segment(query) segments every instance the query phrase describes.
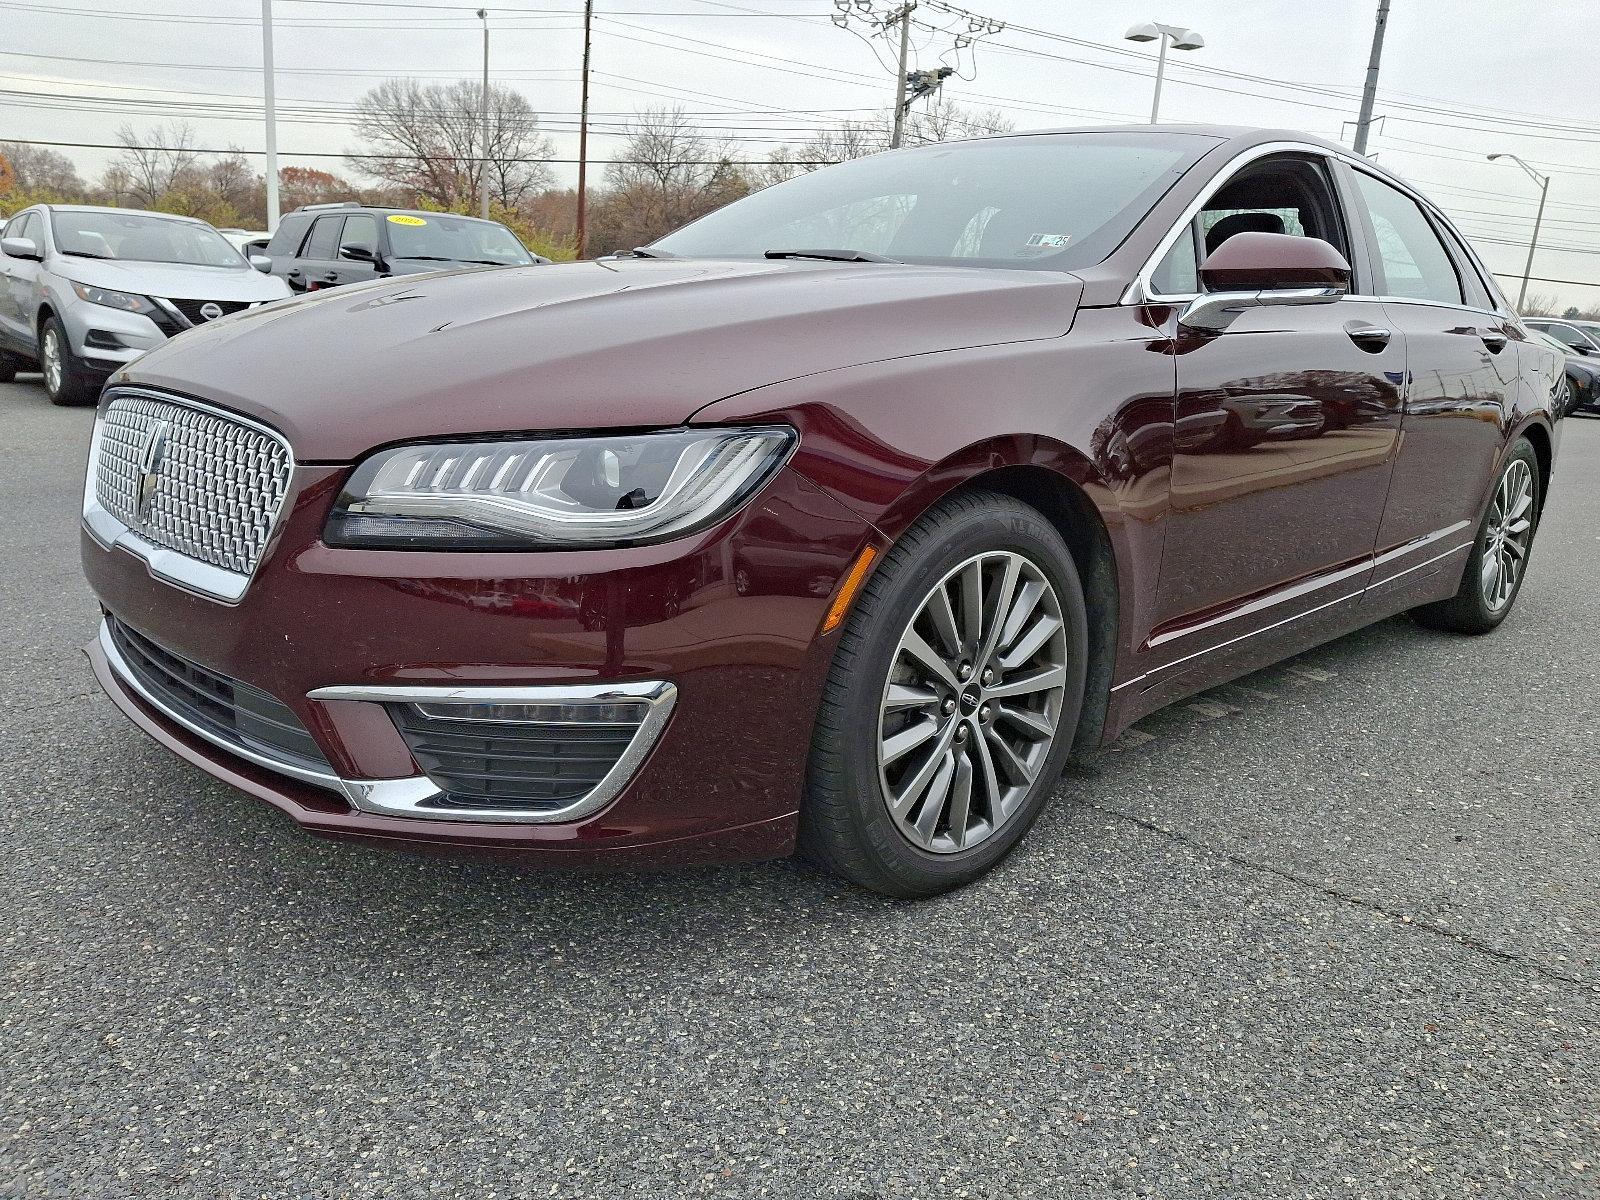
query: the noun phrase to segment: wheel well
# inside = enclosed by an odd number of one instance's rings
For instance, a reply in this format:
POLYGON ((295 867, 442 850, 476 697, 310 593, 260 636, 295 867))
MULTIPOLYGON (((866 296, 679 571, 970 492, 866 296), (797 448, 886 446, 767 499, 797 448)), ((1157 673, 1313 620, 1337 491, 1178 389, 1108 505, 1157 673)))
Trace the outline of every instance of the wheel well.
POLYGON ((36 334, 42 338, 43 328, 47 320, 54 315, 52 309, 47 305, 42 305, 36 317, 35 326, 36 334))
POLYGON ((964 487, 993 491, 1013 497, 1042 513, 1065 539, 1083 584, 1088 624, 1089 661, 1087 668, 1084 703, 1074 745, 1079 752, 1097 747, 1104 727, 1116 657, 1119 599, 1115 558, 1108 532, 1100 514, 1085 492, 1072 481, 1046 467, 1016 466, 996 469, 968 481, 964 487))
POLYGON ((1538 463, 1540 478, 1539 494, 1541 512, 1547 498, 1552 466, 1553 453, 1549 433, 1540 424, 1529 425, 1522 434, 1530 443, 1534 450, 1538 463))

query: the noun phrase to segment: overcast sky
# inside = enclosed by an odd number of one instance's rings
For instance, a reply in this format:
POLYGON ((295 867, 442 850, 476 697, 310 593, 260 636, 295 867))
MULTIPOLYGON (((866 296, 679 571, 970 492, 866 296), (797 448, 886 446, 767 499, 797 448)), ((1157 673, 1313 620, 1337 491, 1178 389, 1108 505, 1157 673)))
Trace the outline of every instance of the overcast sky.
MULTIPOLYGON (((1553 178, 1535 276, 1600 282, 1600 102, 1595 65, 1600 6, 1593 0, 1393 0, 1377 111, 1387 119, 1370 144, 1382 163, 1418 184, 1458 220, 1495 272, 1520 277, 1538 189, 1514 164, 1485 162, 1488 151, 1516 152, 1553 178)), ((1122 41, 1129 24, 1154 19, 1199 29, 1208 44, 1198 52, 1174 52, 1161 107, 1164 121, 1210 121, 1294 128, 1348 141, 1369 51, 1376 0, 1080 0, 967 0, 963 7, 1011 24, 955 55, 950 34, 917 29, 913 65, 959 67, 945 90, 963 105, 998 108, 1021 129, 1147 119, 1155 66, 1151 48, 1122 41)), ((261 149, 260 3, 242 0, 0 0, 0 138, 106 143, 125 120, 142 129, 170 118, 188 120, 203 147, 261 149), (30 99, 19 93, 70 93, 88 100, 30 99)), ((602 160, 617 145, 628 113, 647 104, 679 104, 755 159, 810 129, 881 112, 888 103, 890 50, 830 24, 833 0, 597 0, 591 105, 598 125, 590 153, 602 160)), ((477 76, 482 54, 476 7, 439 0, 274 0, 282 161, 351 173, 337 155, 356 146, 341 118, 365 88, 392 74, 443 80, 477 76)), ((546 121, 560 158, 575 158, 582 0, 503 0, 490 6, 493 78, 523 91, 546 121)), ((1534 283, 1533 288, 1577 303, 1600 303, 1600 288, 1534 283)), ((104 167, 106 152, 63 148, 88 176, 104 167)), ((917 17, 941 26, 965 25, 924 5, 917 17)), ((1517 278, 1501 279, 1514 297, 1517 278)))

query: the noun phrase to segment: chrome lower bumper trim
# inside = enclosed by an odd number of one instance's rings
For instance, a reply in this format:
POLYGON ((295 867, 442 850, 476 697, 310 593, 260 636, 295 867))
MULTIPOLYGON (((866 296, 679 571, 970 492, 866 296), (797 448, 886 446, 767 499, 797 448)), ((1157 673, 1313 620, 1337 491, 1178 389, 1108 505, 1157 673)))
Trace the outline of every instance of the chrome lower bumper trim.
POLYGON ((660 736, 675 705, 676 687, 659 681, 620 684, 458 687, 454 686, 330 687, 314 690, 308 697, 315 700, 348 700, 383 703, 559 703, 565 701, 643 700, 649 709, 623 755, 594 789, 566 807, 540 812, 472 809, 440 806, 445 793, 426 775, 387 779, 350 779, 272 758, 193 723, 169 706, 140 682, 115 643, 108 622, 102 621, 97 640, 114 676, 127 689, 183 730, 259 767, 339 794, 358 810, 375 815, 469 823, 523 824, 571 822, 595 813, 615 799, 628 784, 660 736))

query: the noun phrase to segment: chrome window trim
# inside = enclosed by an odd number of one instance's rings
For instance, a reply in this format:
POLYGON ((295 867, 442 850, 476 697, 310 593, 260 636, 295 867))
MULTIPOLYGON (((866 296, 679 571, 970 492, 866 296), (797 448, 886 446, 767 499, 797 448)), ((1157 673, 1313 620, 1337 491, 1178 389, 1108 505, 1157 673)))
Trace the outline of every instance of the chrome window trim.
POLYGON ((106 404, 120 396, 136 396, 189 409, 253 429, 281 445, 287 457, 289 483, 282 504, 288 507, 298 466, 288 439, 271 427, 233 411, 155 389, 132 386, 108 387, 93 427, 84 485, 82 524, 98 545, 107 550, 122 549, 142 560, 151 576, 203 598, 233 606, 242 598, 255 574, 271 553, 281 531, 282 509, 273 516, 273 529, 250 574, 241 573, 206 563, 150 541, 99 504, 96 486, 106 404))
POLYGON ((118 682, 166 718, 193 735, 251 764, 340 795, 359 811, 378 816, 452 821, 458 823, 543 824, 575 821, 598 811, 621 793, 655 745, 675 706, 677 688, 669 682, 656 681, 600 685, 545 685, 534 687, 327 687, 310 692, 310 699, 353 699, 378 702, 445 701, 464 703, 624 699, 647 701, 650 709, 623 755, 593 790, 565 808, 536 813, 427 808, 444 793, 427 775, 382 779, 353 779, 314 770, 265 755, 193 723, 149 691, 133 673, 111 635, 109 621, 102 621, 97 643, 118 682))
MULTIPOLYGON (((1158 293, 1151 284, 1151 276, 1172 247, 1213 196, 1243 168, 1262 158, 1284 153, 1308 154, 1327 160, 1336 160, 1368 174, 1408 196, 1455 233, 1479 274, 1489 281, 1493 280, 1468 240, 1431 201, 1405 183, 1374 171, 1371 163, 1351 153, 1309 143, 1277 141, 1246 148, 1224 165, 1166 233, 1122 294, 1119 303, 1123 305, 1160 304, 1181 305, 1204 293, 1158 293)), ((1373 302, 1425 304, 1500 317, 1510 316, 1508 310, 1482 308, 1475 306, 1384 295, 1350 294, 1346 299, 1373 302)))

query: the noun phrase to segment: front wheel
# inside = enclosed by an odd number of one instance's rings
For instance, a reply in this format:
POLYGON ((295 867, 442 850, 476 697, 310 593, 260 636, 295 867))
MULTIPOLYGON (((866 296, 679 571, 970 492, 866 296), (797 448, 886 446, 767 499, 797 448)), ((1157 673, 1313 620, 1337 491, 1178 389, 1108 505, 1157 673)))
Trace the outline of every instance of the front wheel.
POLYGON ((95 391, 74 358, 65 332, 58 319, 53 316, 46 319, 41 333, 40 348, 40 365, 46 394, 52 404, 59 406, 75 406, 93 403, 96 399, 95 391))
POLYGON ((814 735, 800 835, 802 851, 822 866, 869 889, 904 898, 936 895, 976 879, 1004 858, 1038 817, 1070 752, 1084 695, 1088 627, 1079 575, 1060 533, 1035 510, 1007 496, 977 491, 948 497, 917 522, 886 557, 855 604, 836 652, 814 735))
POLYGON ((1516 444, 1504 465, 1463 574, 1459 591, 1447 600, 1419 608, 1413 614, 1418 621, 1429 627, 1471 634, 1489 633, 1506 618, 1520 591, 1538 522, 1540 507, 1540 477, 1537 456, 1525 438, 1516 444))

